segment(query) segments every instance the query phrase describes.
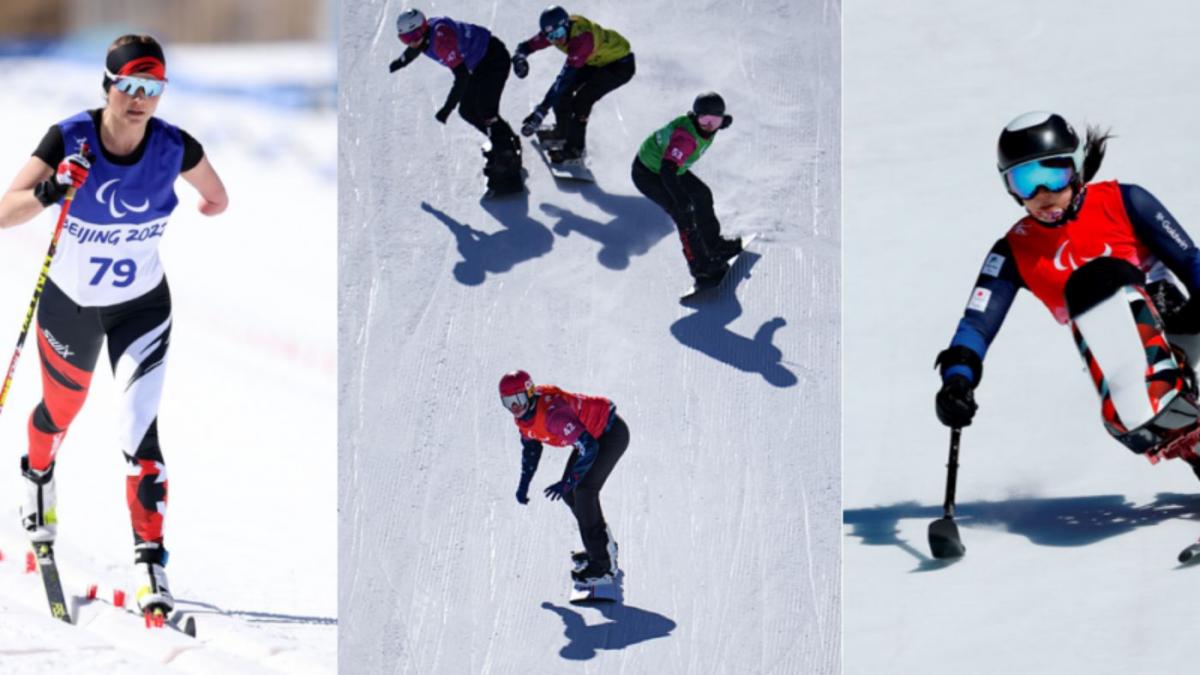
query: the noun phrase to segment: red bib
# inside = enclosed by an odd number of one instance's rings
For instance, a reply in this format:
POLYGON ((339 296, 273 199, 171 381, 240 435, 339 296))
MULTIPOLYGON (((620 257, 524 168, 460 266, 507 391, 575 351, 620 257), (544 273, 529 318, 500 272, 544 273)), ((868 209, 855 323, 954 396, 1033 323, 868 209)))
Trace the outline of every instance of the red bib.
POLYGON ((537 397, 535 414, 528 420, 516 419, 517 426, 524 437, 556 446, 568 446, 573 444, 585 429, 596 439, 604 432, 613 404, 606 398, 569 393, 551 385, 537 385, 535 390, 537 397))
POLYGON ((1107 256, 1124 259, 1146 272, 1157 262, 1147 246, 1137 238, 1125 210, 1117 181, 1105 181, 1088 185, 1082 206, 1076 218, 1059 227, 1046 227, 1028 215, 1016 223, 1006 235, 1017 268, 1027 287, 1048 308, 1059 323, 1066 324, 1069 318, 1064 295, 1066 281, 1074 271, 1087 262, 1096 258, 1107 256))

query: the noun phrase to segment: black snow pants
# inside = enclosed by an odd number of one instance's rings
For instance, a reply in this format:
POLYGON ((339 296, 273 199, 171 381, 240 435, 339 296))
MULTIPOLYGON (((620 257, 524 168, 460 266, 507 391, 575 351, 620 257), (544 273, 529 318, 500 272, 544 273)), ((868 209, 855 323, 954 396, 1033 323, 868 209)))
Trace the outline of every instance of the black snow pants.
POLYGON ((704 274, 715 261, 710 253, 717 250, 721 240, 720 224, 714 212, 713 195, 709 187, 689 170, 678 177, 681 186, 691 201, 694 208, 694 215, 687 215, 672 198, 659 175, 644 165, 639 158, 634 157, 632 169, 632 179, 635 186, 641 193, 666 211, 676 225, 682 244, 684 254, 693 275, 704 274))
POLYGON ((596 102, 605 95, 631 80, 636 70, 634 55, 631 53, 618 60, 601 67, 587 66, 581 68, 570 90, 563 93, 554 107, 557 131, 562 134, 565 142, 565 148, 582 150, 585 146, 586 129, 591 110, 596 102))
MULTIPOLYGON (((583 545, 590 559, 602 564, 608 561, 606 524, 599 500, 599 494, 608 476, 627 448, 630 439, 628 427, 620 415, 615 415, 610 428, 598 439, 599 447, 598 454, 594 464, 577 486, 563 497, 577 520, 583 545)), ((579 453, 575 448, 568 459, 563 476, 565 481, 579 453)))
POLYGON ((459 112, 462 118, 487 136, 492 144, 493 153, 509 151, 519 153, 519 142, 511 127, 499 114, 500 101, 510 68, 510 56, 505 44, 493 35, 490 40, 486 54, 469 78, 459 106, 459 112))

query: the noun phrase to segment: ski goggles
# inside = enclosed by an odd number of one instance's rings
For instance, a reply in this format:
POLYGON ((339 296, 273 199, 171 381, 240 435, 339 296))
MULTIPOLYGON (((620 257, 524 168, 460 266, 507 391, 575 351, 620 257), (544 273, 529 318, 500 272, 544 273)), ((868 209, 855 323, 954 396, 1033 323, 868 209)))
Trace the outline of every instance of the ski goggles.
POLYGON ((141 90, 145 96, 151 98, 156 97, 162 94, 165 87, 166 81, 157 79, 132 76, 118 76, 112 78, 112 86, 123 93, 131 96, 135 96, 137 91, 141 90))
POLYGON ((412 46, 417 44, 424 38, 426 27, 422 25, 411 31, 399 34, 400 41, 407 46, 412 46))
POLYGON ((553 42, 561 41, 566 39, 568 30, 566 25, 558 25, 545 30, 543 34, 549 40, 553 42))
POLYGON ((528 394, 525 392, 520 392, 510 395, 501 395, 501 401, 505 408, 515 415, 523 414, 528 409, 530 401, 528 394))
POLYGON ((707 128, 719 128, 724 122, 724 115, 700 115, 696 118, 699 124, 707 128))
POLYGON ((1051 158, 1044 160, 1036 160, 1017 165, 1004 173, 1005 182, 1010 192, 1023 200, 1030 200, 1041 187, 1051 192, 1057 192, 1069 186, 1076 176, 1074 168, 1069 158, 1051 158))

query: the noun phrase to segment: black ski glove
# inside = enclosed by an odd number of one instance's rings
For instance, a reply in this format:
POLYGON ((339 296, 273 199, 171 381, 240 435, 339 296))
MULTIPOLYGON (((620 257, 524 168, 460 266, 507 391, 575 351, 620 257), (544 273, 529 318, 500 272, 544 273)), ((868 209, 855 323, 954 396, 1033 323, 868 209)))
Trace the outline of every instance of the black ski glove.
POLYGON ((570 488, 565 481, 559 481, 547 487, 544 492, 545 496, 553 502, 562 498, 564 494, 570 491, 570 488))
POLYGON ((453 107, 444 107, 435 114, 435 118, 439 123, 445 124, 452 113, 454 109, 453 107))
POLYGON ((963 375, 953 375, 945 381, 935 398, 937 416, 946 427, 959 428, 969 426, 978 407, 973 398, 973 384, 963 375))
POLYGON ((389 66, 389 72, 394 73, 401 69, 410 63, 403 55, 396 59, 391 62, 389 66))
POLYGON ((528 491, 532 476, 527 477, 523 475, 521 479, 515 495, 517 500, 521 504, 529 504, 528 491))
POLYGON ((524 119, 520 130, 522 135, 528 137, 533 135, 540 126, 547 112, 546 110, 539 106, 528 116, 524 119))
POLYGON ((512 67, 514 75, 519 79, 523 79, 529 74, 529 65, 525 56, 519 52, 512 56, 512 67))

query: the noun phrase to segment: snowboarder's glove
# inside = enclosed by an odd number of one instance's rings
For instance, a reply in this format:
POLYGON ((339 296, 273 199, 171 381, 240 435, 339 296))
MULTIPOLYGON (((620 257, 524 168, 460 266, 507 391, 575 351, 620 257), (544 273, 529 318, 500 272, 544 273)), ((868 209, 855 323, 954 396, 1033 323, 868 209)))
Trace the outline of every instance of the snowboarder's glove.
POLYGON ((1174 333, 1192 335, 1200 333, 1200 301, 1195 293, 1190 300, 1184 297, 1181 291, 1172 283, 1164 280, 1148 284, 1145 289, 1150 296, 1162 319, 1168 333, 1174 333))
POLYGON ((519 79, 523 79, 529 74, 529 65, 524 54, 517 52, 512 57, 512 66, 514 75, 519 79))
POLYGON ((544 492, 545 496, 552 501, 555 501, 562 498, 570 489, 566 482, 567 481, 559 481, 547 487, 544 492))
POLYGON ((529 502, 527 487, 523 487, 518 489, 515 495, 518 503, 523 504, 528 504, 529 502))
POLYGON ((435 114, 435 118, 439 123, 445 124, 453 111, 453 107, 444 107, 435 114))
POLYGON ((38 184, 34 191, 35 196, 42 205, 47 207, 64 198, 69 189, 73 188, 78 189, 86 182, 94 156, 84 150, 65 157, 58 165, 54 176, 38 184))
POLYGON ((547 112, 543 108, 538 107, 528 116, 524 119, 521 129, 521 134, 527 137, 533 135, 540 126, 547 112))
POLYGON ((408 65, 410 61, 406 59, 404 55, 402 55, 391 62, 389 66, 389 72, 394 73, 399 70, 408 65))
POLYGON ((944 382, 935 399, 937 416, 942 423, 948 427, 959 428, 969 426, 978 407, 973 398, 973 385, 964 375, 952 375, 944 382))

